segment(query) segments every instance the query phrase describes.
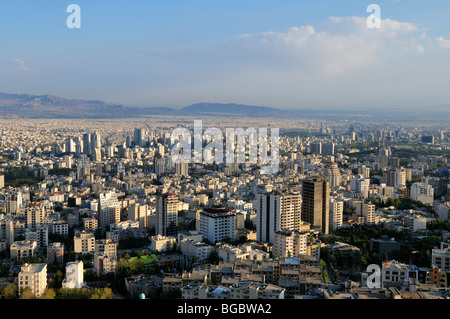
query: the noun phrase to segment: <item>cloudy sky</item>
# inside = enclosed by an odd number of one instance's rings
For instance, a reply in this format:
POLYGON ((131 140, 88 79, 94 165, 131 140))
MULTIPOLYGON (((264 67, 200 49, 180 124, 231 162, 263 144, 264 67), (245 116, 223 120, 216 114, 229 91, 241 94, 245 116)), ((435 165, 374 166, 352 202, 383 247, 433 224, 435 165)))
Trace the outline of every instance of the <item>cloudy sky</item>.
POLYGON ((327 1, 277 0, 181 0, 147 1, 63 0, 15 1, 0 2, 0 92, 38 94, 51 94, 68 98, 97 99, 133 106, 161 106, 180 107, 199 102, 238 103, 279 107, 287 109, 368 109, 374 108, 399 109, 421 108, 432 105, 450 104, 450 0, 327 1), (381 9, 381 29, 370 29, 367 25, 367 5, 377 3, 381 9), (81 9, 81 29, 67 28, 67 5, 77 3, 81 9))

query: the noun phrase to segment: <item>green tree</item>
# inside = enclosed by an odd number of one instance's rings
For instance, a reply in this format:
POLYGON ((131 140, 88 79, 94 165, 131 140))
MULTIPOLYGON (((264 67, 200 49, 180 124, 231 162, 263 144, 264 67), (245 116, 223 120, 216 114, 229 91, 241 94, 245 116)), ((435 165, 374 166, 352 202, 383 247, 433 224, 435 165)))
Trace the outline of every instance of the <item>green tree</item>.
POLYGON ((17 299, 18 297, 18 289, 16 284, 14 284, 10 283, 12 284, 7 284, 7 285, 0 289, 0 295, 5 299, 17 299))
POLYGON ((56 295, 56 293, 54 289, 50 288, 48 288, 44 294, 39 298, 42 299, 55 299, 56 295))
POLYGON ((36 299, 36 297, 32 291, 30 287, 27 286, 27 287, 22 288, 21 287, 19 296, 20 295, 19 299, 36 299))

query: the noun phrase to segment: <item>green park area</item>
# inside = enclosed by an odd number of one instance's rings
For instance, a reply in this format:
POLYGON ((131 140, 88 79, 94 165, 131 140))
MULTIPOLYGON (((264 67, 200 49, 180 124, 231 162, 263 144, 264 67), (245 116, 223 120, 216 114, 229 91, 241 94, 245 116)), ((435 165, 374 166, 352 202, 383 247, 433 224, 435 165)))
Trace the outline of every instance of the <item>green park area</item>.
POLYGON ((153 255, 145 255, 138 257, 138 256, 130 258, 130 263, 135 263, 136 261, 141 260, 143 263, 145 265, 153 263, 160 261, 159 260, 156 255, 152 254, 153 255))

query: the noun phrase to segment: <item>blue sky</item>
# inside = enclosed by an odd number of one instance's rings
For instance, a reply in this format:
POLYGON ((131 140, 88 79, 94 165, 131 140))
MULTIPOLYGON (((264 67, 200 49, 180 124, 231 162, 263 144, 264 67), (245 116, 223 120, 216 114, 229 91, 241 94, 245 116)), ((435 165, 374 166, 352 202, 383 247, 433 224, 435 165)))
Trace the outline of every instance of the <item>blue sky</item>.
POLYGON ((422 1, 389 0, 385 1, 364 1, 236 0, 133 1, 75 0, 41 0, 37 1, 5 0, 0 3, 0 34, 2 46, 0 53, 0 91, 13 93, 50 94, 71 98, 99 99, 127 105, 180 107, 198 102, 240 103, 273 106, 289 109, 311 108, 330 109, 343 108, 354 109, 382 107, 403 109, 450 103, 448 86, 450 70, 450 2, 446 0, 422 1), (381 6, 382 29, 368 29, 365 22, 369 14, 365 10, 371 2, 381 6), (81 7, 81 29, 68 29, 66 8, 73 2, 81 7))

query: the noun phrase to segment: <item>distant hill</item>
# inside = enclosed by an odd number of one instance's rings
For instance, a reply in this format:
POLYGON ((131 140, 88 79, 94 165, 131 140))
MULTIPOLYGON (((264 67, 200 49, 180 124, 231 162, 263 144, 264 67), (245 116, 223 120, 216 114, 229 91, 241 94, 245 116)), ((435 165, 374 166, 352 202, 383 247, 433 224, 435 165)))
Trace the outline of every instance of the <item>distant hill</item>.
POLYGON ((277 117, 285 115, 288 113, 279 109, 261 106, 253 106, 237 104, 200 103, 191 105, 178 110, 166 107, 130 107, 112 103, 95 100, 91 101, 87 100, 69 99, 58 97, 51 95, 36 95, 20 94, 0 93, 0 118, 125 118, 149 115, 159 115, 166 116, 171 115, 202 116, 212 116, 216 115, 229 116, 277 117))
POLYGON ((186 114, 205 115, 224 115, 233 116, 231 115, 240 116, 267 117, 278 117, 287 116, 289 112, 280 109, 262 106, 255 106, 239 104, 230 104, 208 103, 203 102, 203 103, 194 104, 183 108, 181 111, 186 114))

